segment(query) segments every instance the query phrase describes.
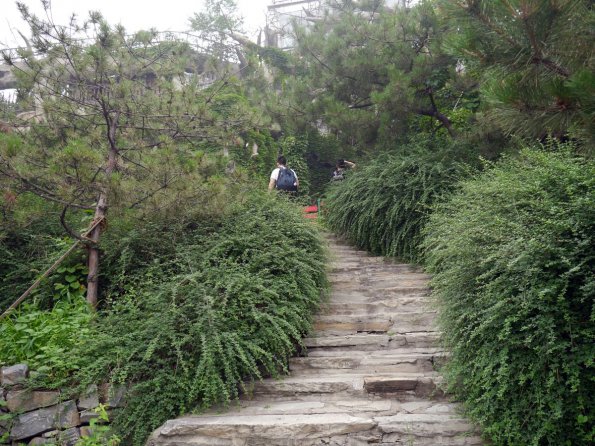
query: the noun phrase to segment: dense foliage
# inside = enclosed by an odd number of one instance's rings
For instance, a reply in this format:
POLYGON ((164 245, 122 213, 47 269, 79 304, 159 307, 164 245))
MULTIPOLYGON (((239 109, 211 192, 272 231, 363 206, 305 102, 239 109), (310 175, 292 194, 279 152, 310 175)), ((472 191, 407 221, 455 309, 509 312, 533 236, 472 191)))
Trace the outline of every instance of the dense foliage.
POLYGON ((0 325, 0 364, 7 365, 26 363, 31 369, 57 379, 65 377, 78 367, 76 356, 71 355, 72 348, 91 332, 90 322, 92 318, 92 313, 80 293, 76 297, 61 299, 50 311, 40 308, 35 303, 23 304, 21 308, 3 321, 0 325))
POLYGON ((450 21, 451 32, 446 47, 481 84, 482 120, 490 125, 496 125, 508 134, 532 138, 544 138, 549 133, 560 138, 569 135, 584 142, 584 150, 592 150, 595 112, 594 87, 593 27, 595 16, 592 0, 559 1, 555 0, 439 0, 439 4, 450 21))
POLYGON ((439 197, 451 190, 459 179, 469 172, 469 164, 477 163, 478 159, 473 150, 465 145, 441 138, 419 138, 405 146, 399 148, 399 152, 384 154, 365 167, 353 171, 347 179, 330 189, 325 206, 328 224, 334 230, 345 235, 357 245, 378 254, 417 261, 419 257, 420 232, 428 217, 430 205, 439 197))
POLYGON ((433 274, 434 293, 441 310, 441 320, 446 344, 453 353, 446 370, 451 389, 464 400, 470 415, 484 427, 486 434, 501 445, 592 445, 595 426, 594 384, 595 332, 595 279, 593 273, 595 258, 595 164, 572 156, 567 150, 557 151, 524 150, 519 159, 507 159, 476 178, 464 182, 460 193, 438 207, 427 225, 425 246, 428 270, 433 274))
POLYGON ((442 128, 451 135, 457 132, 449 115, 456 102, 461 110, 469 103, 461 100, 472 93, 472 89, 461 81, 462 76, 455 71, 456 60, 441 50, 440 45, 443 34, 436 10, 427 2, 420 2, 410 8, 389 8, 381 1, 346 2, 327 2, 327 13, 319 20, 294 30, 295 47, 293 53, 294 75, 286 77, 283 85, 284 93, 279 99, 281 106, 280 115, 290 113, 288 120, 295 126, 301 122, 318 127, 322 124, 347 144, 356 145, 365 150, 378 143, 390 143, 406 139, 408 129, 422 121, 431 129, 442 128))
POLYGON ((593 294, 594 172, 592 162, 573 155, 591 156, 593 137, 593 3, 586 0, 428 0, 388 6, 381 0, 321 2, 321 17, 292 23, 293 51, 261 46, 240 35, 242 24, 233 0, 207 0, 205 11, 191 18, 192 35, 182 40, 153 30, 129 34, 120 26, 110 27, 98 12, 64 27, 52 21, 49 1, 41 1, 48 16, 38 19, 23 5, 19 6, 32 31, 26 47, 3 54, 6 63, 18 63, 18 103, 5 110, 0 125, 0 309, 15 300, 95 218, 108 218, 41 286, 26 305, 0 324, 0 363, 27 361, 45 384, 127 383, 131 388, 127 407, 114 415, 114 425, 125 443, 143 444, 149 432, 166 419, 218 403, 228 403, 260 376, 280 374, 303 333, 324 289, 323 256, 316 230, 301 218, 294 203, 250 192, 248 184, 264 191, 278 155, 283 152, 301 180, 300 203, 322 197, 329 227, 371 252, 428 264, 441 308, 445 339, 454 356, 446 369, 449 385, 497 445, 583 445, 593 440, 593 294), (331 173, 339 157, 358 163, 345 180, 328 185, 331 173), (515 157, 523 141, 547 140, 548 134, 575 146, 550 145, 544 150, 527 150, 515 157), (80 300, 91 283, 100 310, 94 317, 80 300), (479 175, 481 156, 494 161, 479 175), (16 112, 35 109, 21 119, 16 112))
POLYGON ((234 399, 241 390, 249 391, 249 380, 285 370, 287 360, 310 327, 310 319, 325 286, 324 257, 316 228, 302 217, 293 205, 279 198, 267 196, 253 198, 236 207, 218 224, 196 229, 179 242, 174 258, 166 264, 159 264, 145 271, 142 283, 128 289, 110 309, 100 315, 95 333, 81 345, 82 365, 78 378, 83 384, 105 379, 118 383, 131 383, 130 398, 124 411, 115 417, 115 425, 122 435, 137 444, 143 444, 148 434, 166 420, 191 410, 234 399))

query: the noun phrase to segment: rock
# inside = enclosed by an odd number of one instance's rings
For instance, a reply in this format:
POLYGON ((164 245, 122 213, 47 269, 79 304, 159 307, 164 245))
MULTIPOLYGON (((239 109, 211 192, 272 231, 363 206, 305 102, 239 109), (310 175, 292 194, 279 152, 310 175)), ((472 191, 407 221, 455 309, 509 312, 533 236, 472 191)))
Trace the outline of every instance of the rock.
POLYGON ((93 435, 93 428, 90 426, 81 426, 79 429, 80 435, 81 433, 81 438, 84 437, 89 437, 93 435))
POLYGON ((275 415, 215 417, 186 417, 166 422, 154 435, 158 437, 164 437, 164 441, 170 442, 177 437, 182 437, 188 439, 192 436, 220 438, 265 437, 271 439, 286 439, 290 438, 294 440, 320 438, 369 430, 375 426, 375 422, 368 418, 360 418, 345 414, 315 414, 313 415, 275 415))
POLYGON ((74 427, 60 432, 58 437, 60 446, 73 446, 79 441, 81 437, 80 432, 78 428, 74 427))
POLYGON ((125 406, 127 387, 124 385, 113 385, 109 387, 108 398, 108 406, 111 408, 116 408, 125 406))
POLYGON ((40 409, 17 416, 13 424, 10 435, 13 440, 20 440, 28 438, 56 428, 69 428, 77 426, 80 422, 79 414, 76 405, 74 401, 69 401, 58 405, 46 408, 40 409))
POLYGON ((42 434, 42 437, 47 438, 52 438, 57 437, 60 431, 54 430, 52 431, 46 432, 42 434))
POLYGON ((87 410, 80 412, 80 422, 83 423, 89 423, 92 419, 96 419, 100 416, 93 410, 87 410))
POLYGON ((39 446, 47 444, 54 444, 54 440, 47 438, 39 437, 35 437, 29 441, 28 446, 39 446))
POLYGON ((81 426, 79 430, 80 432, 81 437, 88 437, 92 435, 93 435, 93 429, 89 426, 81 426))
POLYGON ((368 377, 364 378, 364 387, 367 392, 372 393, 397 393, 410 391, 414 391, 418 384, 416 376, 408 377, 401 377, 395 376, 393 377, 368 377))
POLYGON ((6 397, 7 405, 8 409, 12 412, 28 412, 40 408, 58 404, 60 396, 60 392, 56 391, 41 391, 19 390, 9 391, 6 397))
POLYGON ((422 397, 432 398, 436 398, 440 397, 444 395, 442 391, 438 388, 433 380, 429 378, 420 378, 416 390, 416 395, 422 397))
POLYGON ((99 406, 99 400, 98 389, 96 385, 90 385, 86 390, 84 394, 78 401, 77 405, 79 409, 84 411, 86 410, 93 409, 99 406))
POLYGON ((125 396, 128 389, 125 385, 111 384, 103 384, 101 387, 101 400, 106 403, 108 407, 113 408, 123 407, 125 404, 125 396))
POLYGON ((2 366, 0 374, 0 381, 3 386, 9 386, 18 384, 22 383, 27 379, 29 372, 28 366, 25 364, 19 364, 11 366, 3 367, 2 366))

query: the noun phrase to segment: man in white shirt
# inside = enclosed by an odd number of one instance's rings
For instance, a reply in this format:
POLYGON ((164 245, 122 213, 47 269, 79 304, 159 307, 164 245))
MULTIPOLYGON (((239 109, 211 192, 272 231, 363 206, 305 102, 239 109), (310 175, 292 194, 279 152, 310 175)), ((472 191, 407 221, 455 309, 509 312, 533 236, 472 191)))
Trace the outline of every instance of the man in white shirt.
POLYGON ((297 192, 299 185, 299 181, 295 171, 286 167, 287 162, 285 157, 281 155, 277 160, 277 167, 272 172, 270 178, 268 189, 270 191, 274 189, 287 191, 290 192, 297 192))

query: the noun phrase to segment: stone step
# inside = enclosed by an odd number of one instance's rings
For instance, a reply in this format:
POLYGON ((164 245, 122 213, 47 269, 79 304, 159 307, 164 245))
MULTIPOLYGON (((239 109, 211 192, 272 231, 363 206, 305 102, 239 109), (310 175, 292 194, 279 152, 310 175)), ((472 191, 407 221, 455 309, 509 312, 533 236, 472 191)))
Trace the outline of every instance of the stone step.
POLYGON ((416 277, 423 274, 423 278, 428 278, 421 269, 411 265, 390 263, 383 260, 380 260, 376 257, 353 257, 334 261, 329 264, 330 276, 338 275, 338 276, 351 273, 360 274, 368 274, 372 275, 377 274, 387 273, 393 276, 397 276, 413 274, 416 277))
POLYGON ((321 305, 319 312, 320 315, 372 315, 394 313, 433 311, 430 303, 427 297, 423 296, 407 296, 400 299, 387 299, 374 302, 354 302, 350 303, 330 301, 321 305))
POLYGON ((320 398, 320 395, 316 395, 315 399, 306 397, 299 399, 293 397, 276 400, 272 399, 260 400, 243 400, 239 403, 239 407, 235 407, 225 412, 225 415, 259 415, 263 414, 272 415, 309 414, 338 413, 346 413, 352 415, 359 413, 366 413, 366 416, 373 414, 377 415, 384 414, 390 415, 399 411, 399 403, 389 399, 378 399, 360 398, 344 399, 320 398))
POLYGON ((427 284, 429 278, 425 273, 405 272, 397 270, 393 267, 380 269, 376 268, 375 270, 363 268, 359 264, 358 271, 352 271, 348 270, 336 272, 329 274, 329 279, 331 283, 355 282, 359 281, 366 280, 373 284, 374 286, 379 285, 384 286, 385 283, 397 285, 402 282, 405 284, 410 283, 415 285, 422 284, 427 284))
POLYGON ((477 445, 482 444, 481 440, 472 424, 465 420, 453 414, 423 414, 397 413, 396 415, 375 417, 379 430, 384 434, 382 442, 394 444, 408 444, 405 442, 413 440, 411 444, 419 444, 415 439, 432 439, 433 443, 422 443, 420 444, 451 445, 477 445))
POLYGON ((327 444, 348 446, 370 444, 393 445, 435 445, 462 446, 481 445, 481 440, 468 422, 450 414, 443 415, 413 414, 401 413, 391 416, 354 416, 340 412, 341 413, 230 415, 191 417, 185 417, 168 421, 150 437, 148 444, 209 446, 228 445, 257 445, 302 446, 327 444))
POLYGON ((436 359, 435 355, 411 354, 376 355, 372 354, 367 355, 360 351, 360 354, 343 355, 339 356, 333 355, 321 355, 293 358, 290 360, 289 367, 292 372, 298 372, 302 375, 310 373, 324 373, 326 368, 328 372, 339 369, 347 371, 348 370, 360 373, 363 369, 368 373, 426 373, 435 371, 435 363, 436 359))
POLYGON ((374 428, 377 424, 370 418, 357 417, 342 413, 323 414, 260 415, 252 416, 223 415, 219 416, 190 416, 168 421, 151 436, 147 444, 172 445, 184 444, 197 446, 240 445, 239 439, 246 438, 267 440, 269 443, 255 443, 251 441, 249 444, 288 444, 280 442, 290 439, 297 444, 316 444, 305 442, 315 439, 344 435, 356 432, 364 432, 374 428))
POLYGON ((390 340, 390 336, 383 334, 353 334, 355 335, 333 336, 321 336, 305 338, 303 342, 306 347, 310 349, 324 347, 356 347, 370 346, 374 348, 384 347, 388 346, 390 340))
POLYGON ((347 333, 320 332, 316 333, 316 337, 312 337, 304 339, 304 344, 309 350, 312 355, 313 353, 312 349, 319 348, 330 348, 338 350, 353 351, 352 346, 357 346, 358 350, 394 349, 401 348, 421 348, 434 347, 437 343, 441 334, 436 331, 429 331, 425 332, 419 332, 390 334, 384 333, 347 333))
POLYGON ((436 373, 407 373, 375 374, 335 373, 326 372, 320 375, 289 376, 279 380, 267 379, 253 384, 252 395, 260 399, 267 395, 280 396, 296 396, 306 394, 325 394, 359 396, 368 394, 385 395, 389 394, 399 397, 409 398, 414 397, 443 397, 438 387, 442 379, 436 373))
POLYGON ((427 297, 430 293, 430 289, 426 286, 405 286, 393 287, 389 289, 377 289, 370 286, 356 285, 352 285, 342 284, 340 291, 335 285, 329 296, 329 301, 335 303, 372 303, 378 301, 390 300, 394 299, 397 300, 406 297, 427 297))
POLYGON ((430 311, 425 312, 390 312, 382 315, 378 314, 372 316, 359 314, 345 315, 319 315, 315 317, 313 326, 314 330, 321 332, 343 332, 350 333, 371 332, 380 333, 384 332, 389 333, 405 333, 435 331, 435 326, 434 321, 437 313, 430 311))
POLYGON ((407 346, 401 347, 369 350, 354 347, 350 347, 343 351, 338 348, 328 347, 310 348, 303 357, 329 357, 352 356, 359 358, 363 357, 372 358, 379 358, 393 356, 393 357, 402 356, 430 357, 441 358, 447 354, 444 350, 434 347, 423 347, 407 346))

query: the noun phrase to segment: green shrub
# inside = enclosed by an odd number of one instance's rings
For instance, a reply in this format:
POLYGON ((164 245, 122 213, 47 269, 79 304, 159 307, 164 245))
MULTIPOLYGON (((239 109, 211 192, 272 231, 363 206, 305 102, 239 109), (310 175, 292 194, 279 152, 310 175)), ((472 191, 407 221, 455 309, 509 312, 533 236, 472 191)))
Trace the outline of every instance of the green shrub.
POLYGON ((86 340, 81 351, 84 364, 78 377, 81 386, 102 380, 132 384, 127 407, 114 417, 114 426, 126 441, 143 445, 148 434, 166 420, 192 410, 204 408, 216 403, 227 403, 237 397, 240 390, 248 390, 242 380, 256 379, 266 374, 275 375, 286 367, 287 360, 310 327, 311 316, 318 303, 325 285, 324 254, 316 228, 301 216, 299 208, 272 194, 249 199, 231 211, 213 232, 198 230, 179 242, 176 258, 167 265, 159 264, 145 271, 144 282, 128 289, 98 321, 98 333, 86 340))
POLYGON ((420 230, 427 220, 430 206, 436 198, 450 191, 459 179, 469 172, 468 163, 474 164, 478 158, 472 149, 451 140, 423 136, 406 146, 399 148, 399 152, 381 155, 371 164, 353 171, 348 178, 330 189, 325 206, 328 224, 334 231, 344 234, 358 246, 377 254, 399 257, 411 261, 417 261, 419 257, 420 230))
POLYGON ((25 303, 14 312, 0 322, 0 365, 11 365, 19 363, 27 363, 31 369, 46 375, 51 381, 68 376, 72 371, 78 368, 78 356, 70 354, 74 347, 92 331, 90 324, 93 316, 82 295, 73 295, 73 297, 60 299, 50 311, 40 309, 36 303, 25 303))
POLYGON ((424 244, 428 270, 434 275, 432 286, 441 310, 441 321, 445 342, 453 354, 445 370, 450 387, 465 403, 470 415, 483 426, 487 435, 500 445, 592 445, 595 413, 593 361, 595 357, 594 297, 595 231, 595 163, 572 157, 570 150, 563 148, 557 151, 524 150, 516 159, 506 159, 476 178, 464 182, 461 192, 436 208, 425 231, 427 237, 424 244))
MULTIPOLYGON (((59 256, 66 246, 62 238, 64 234, 59 222, 59 209, 51 204, 45 203, 39 198, 30 193, 25 193, 17 195, 7 190, 4 195, 0 193, 0 311, 4 310, 18 298, 59 256)), ((52 296, 52 291, 51 287, 41 287, 38 292, 52 296)))

